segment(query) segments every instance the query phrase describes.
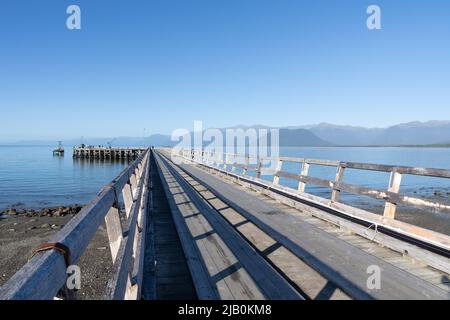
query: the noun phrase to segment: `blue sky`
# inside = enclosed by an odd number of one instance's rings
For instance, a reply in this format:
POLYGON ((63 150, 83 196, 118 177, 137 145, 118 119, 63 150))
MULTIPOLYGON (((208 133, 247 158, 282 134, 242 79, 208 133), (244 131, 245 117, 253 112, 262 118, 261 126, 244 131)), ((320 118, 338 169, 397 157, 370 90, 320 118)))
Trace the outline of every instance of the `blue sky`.
POLYGON ((117 1, 95 0, 83 1, 49 0, 41 1, 1 0, 0 8, 0 140, 29 139, 64 139, 81 137, 138 136, 154 133, 169 133, 176 128, 192 128, 194 120, 203 120, 206 126, 222 127, 240 124, 260 124, 283 126, 327 122, 367 126, 384 126, 416 120, 450 119, 450 1, 310 0, 140 0, 117 1), (66 28, 66 7, 71 4, 80 5, 82 12, 82 30, 71 31, 66 28), (378 4, 382 11, 382 30, 369 31, 366 27, 366 10, 369 4, 378 4))

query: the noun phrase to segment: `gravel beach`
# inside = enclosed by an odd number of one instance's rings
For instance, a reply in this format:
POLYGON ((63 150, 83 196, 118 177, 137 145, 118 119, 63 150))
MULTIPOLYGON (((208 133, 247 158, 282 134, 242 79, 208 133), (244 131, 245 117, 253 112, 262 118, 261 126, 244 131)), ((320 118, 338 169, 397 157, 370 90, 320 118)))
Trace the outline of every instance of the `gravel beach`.
MULTIPOLYGON (((52 237, 68 223, 81 209, 82 205, 73 205, 75 206, 48 208, 40 210, 10 209, 0 212, 0 287, 31 258, 33 249, 45 242, 51 241, 52 237)), ((111 275, 112 265, 108 239, 105 226, 101 225, 78 264, 81 269, 82 275, 81 289, 77 293, 77 299, 102 299, 107 282, 111 275)), ((431 215, 418 211, 398 211, 397 219, 437 231, 446 234, 450 234, 449 219, 448 215, 431 215)), ((373 212, 382 212, 383 207, 371 207, 373 212)))
MULTIPOLYGON (((37 247, 42 243, 50 241, 54 235, 70 221, 82 207, 77 205, 69 207, 48 208, 41 210, 19 210, 15 211, 7 210, 2 213, 7 213, 0 216, 0 287, 32 257, 32 250, 37 247)), ((102 225, 90 243, 85 253, 80 260, 78 264, 82 272, 81 289, 77 293, 77 299, 102 299, 107 282, 111 272, 112 264, 107 234, 104 224, 102 225)))

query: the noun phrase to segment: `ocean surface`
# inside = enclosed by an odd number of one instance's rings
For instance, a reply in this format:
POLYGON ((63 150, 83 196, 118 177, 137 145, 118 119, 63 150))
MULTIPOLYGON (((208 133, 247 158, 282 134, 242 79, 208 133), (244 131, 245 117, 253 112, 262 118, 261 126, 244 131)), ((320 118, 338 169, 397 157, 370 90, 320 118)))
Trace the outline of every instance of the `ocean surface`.
MULTIPOLYGON (((84 204, 92 200, 101 188, 112 180, 127 166, 127 161, 77 160, 72 158, 71 150, 67 148, 65 157, 52 156, 53 146, 44 147, 40 146, 0 146, 0 211, 9 207, 26 208, 40 208, 52 206, 79 204, 84 204)), ((450 148, 399 148, 335 147, 289 147, 280 149, 280 154, 284 156, 318 159, 336 160, 435 168, 450 169, 450 148)), ((450 198, 450 179, 444 179, 410 176, 405 175, 402 181, 401 192, 408 195, 419 196, 448 203, 450 198)), ((389 173, 354 170, 346 170, 344 177, 344 182, 384 190, 388 189, 389 173)), ((343 193, 341 198, 343 202, 350 203, 360 207, 382 208, 383 202, 365 197, 351 195, 343 193)), ((309 175, 325 179, 334 179, 336 169, 331 167, 311 166, 309 175)), ((307 184, 306 191, 329 199, 330 193, 329 188, 315 187, 307 184)), ((299 174, 301 164, 294 164, 284 163, 283 170, 299 174)), ((281 184, 296 188, 298 183, 287 179, 280 179, 281 184)), ((271 180, 270 176, 264 178, 271 180)))
MULTIPOLYGON (((284 156, 346 161, 414 167, 450 169, 450 148, 411 148, 389 147, 352 147, 330 148, 316 147, 318 148, 284 148, 279 152, 284 156)), ((450 198, 450 179, 427 177, 411 175, 403 175, 401 183, 401 193, 405 195, 416 196, 439 200, 441 202, 447 202, 450 198)), ((387 190, 389 182, 390 173, 361 170, 347 169, 342 182, 381 190, 387 190)), ((309 171, 310 176, 331 180, 335 180, 336 168, 311 165, 309 171)), ((374 199, 342 193, 341 197, 342 201, 346 202, 375 205, 384 203, 374 199)), ((331 196, 331 191, 327 188, 308 185, 305 191, 325 197, 331 196)), ((292 172, 299 173, 298 164, 287 164, 283 169, 292 172)), ((296 188, 298 184, 285 179, 280 179, 280 183, 296 188)))
POLYGON ((93 199, 103 186, 113 180, 127 165, 127 161, 109 161, 72 159, 72 149, 66 148, 65 156, 53 156, 52 151, 55 147, 51 146, 46 147, 38 146, 0 146, 0 210, 11 207, 35 209, 63 205, 84 204, 93 199))
MULTIPOLYGON (((394 147, 287 147, 280 149, 280 155, 290 157, 297 157, 311 159, 333 160, 416 167, 450 169, 450 148, 416 148, 394 147)), ((443 203, 450 204, 450 179, 427 177, 408 175, 402 175, 401 194, 433 200, 443 203)), ((343 182, 350 184, 381 190, 387 190, 389 182, 390 173, 347 169, 344 174, 343 182)), ((340 198, 341 202, 379 213, 383 211, 384 202, 376 199, 342 192, 340 198)), ((329 180, 335 180, 336 168, 316 165, 310 165, 308 176, 329 180)), ((323 187, 307 184, 305 192, 329 199, 331 195, 330 188, 323 187)), ((284 162, 282 167, 283 171, 299 174, 302 166, 300 163, 294 163, 284 162)), ((296 189, 299 182, 284 178, 280 178, 279 183, 296 189)), ((413 208, 399 206, 398 211, 417 211, 413 208)), ((443 214, 439 212, 430 212, 441 217, 450 218, 450 214, 443 214)), ((263 176, 262 179, 272 180, 274 176, 263 176)))

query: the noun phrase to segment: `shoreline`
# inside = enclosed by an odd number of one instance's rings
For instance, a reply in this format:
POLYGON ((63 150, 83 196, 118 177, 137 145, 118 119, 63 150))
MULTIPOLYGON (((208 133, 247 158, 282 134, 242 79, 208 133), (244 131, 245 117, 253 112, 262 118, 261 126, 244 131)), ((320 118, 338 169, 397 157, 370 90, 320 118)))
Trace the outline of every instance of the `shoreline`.
MULTIPOLYGON (((78 204, 67 206, 57 206, 39 209, 30 209, 13 207, 0 211, 0 286, 7 282, 14 274, 28 262, 32 255, 32 250, 44 242, 48 242, 74 217, 82 210, 83 206, 78 204)), ((77 264, 82 271, 82 288, 77 293, 77 299, 101 299, 107 284, 113 266, 109 246, 109 242, 105 224, 102 223, 77 264)), ((432 215, 416 210, 398 210, 396 219, 415 225, 427 228, 434 231, 450 235, 450 227, 448 223, 450 215, 432 215)), ((383 206, 374 206, 368 205, 373 213, 382 212, 383 206)))
POLYGON ((35 217, 50 216, 57 216, 55 217, 70 215, 74 215, 80 212, 84 205, 76 204, 72 204, 74 205, 58 206, 47 207, 39 208, 21 208, 20 206, 12 205, 11 207, 1 210, 0 211, 0 218, 5 218, 17 216, 35 217))
MULTIPOLYGON (((32 256, 32 251, 41 244, 49 241, 74 217, 81 211, 82 205, 77 204, 70 206, 62 206, 39 209, 17 209, 11 208, 0 211, 0 286, 7 282, 13 275, 27 263, 32 256)), ((78 299, 102 299, 112 267, 112 262, 108 238, 105 226, 103 222, 90 242, 85 252, 77 264, 81 270, 81 289, 76 294, 78 299)))

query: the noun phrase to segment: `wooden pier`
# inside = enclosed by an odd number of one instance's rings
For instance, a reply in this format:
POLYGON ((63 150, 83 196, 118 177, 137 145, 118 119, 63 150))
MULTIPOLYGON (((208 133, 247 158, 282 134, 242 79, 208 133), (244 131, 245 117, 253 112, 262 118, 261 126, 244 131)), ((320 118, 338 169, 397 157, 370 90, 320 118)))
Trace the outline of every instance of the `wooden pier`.
POLYGON ((131 148, 101 147, 103 146, 95 147, 91 147, 73 147, 73 157, 83 159, 130 159, 134 160, 144 153, 146 149, 144 148, 131 148))
POLYGON ((47 250, 38 253, 0 289, 0 299, 51 299, 62 291, 67 299, 76 298, 76 293, 65 289, 67 264, 76 264, 100 225, 106 223, 112 259, 114 263, 111 277, 105 289, 105 299, 287 299, 291 300, 404 299, 450 299, 450 236, 396 219, 397 207, 403 205, 414 206, 424 211, 431 209, 448 214, 450 207, 444 203, 401 195, 400 188, 402 175, 430 176, 441 179, 450 179, 450 170, 433 169, 295 158, 255 158, 233 154, 219 155, 201 150, 181 150, 174 154, 171 149, 147 149, 58 233, 53 241, 67 250, 47 250), (389 187, 384 191, 343 183, 345 172, 350 169, 390 173, 389 187), (353 193, 385 201, 384 214, 377 214, 341 203, 340 192, 353 193), (336 168, 335 180, 328 180, 310 176, 310 166, 327 166, 336 168), (330 189, 330 198, 326 199, 307 193, 309 185, 323 186, 330 189), (377 268, 380 272, 380 287, 369 286, 369 278, 377 268), (283 170, 283 163, 298 163, 298 174, 283 170), (283 186, 279 178, 295 180, 298 184, 296 189, 283 186), (269 169, 263 164, 274 160, 275 166, 269 169))

